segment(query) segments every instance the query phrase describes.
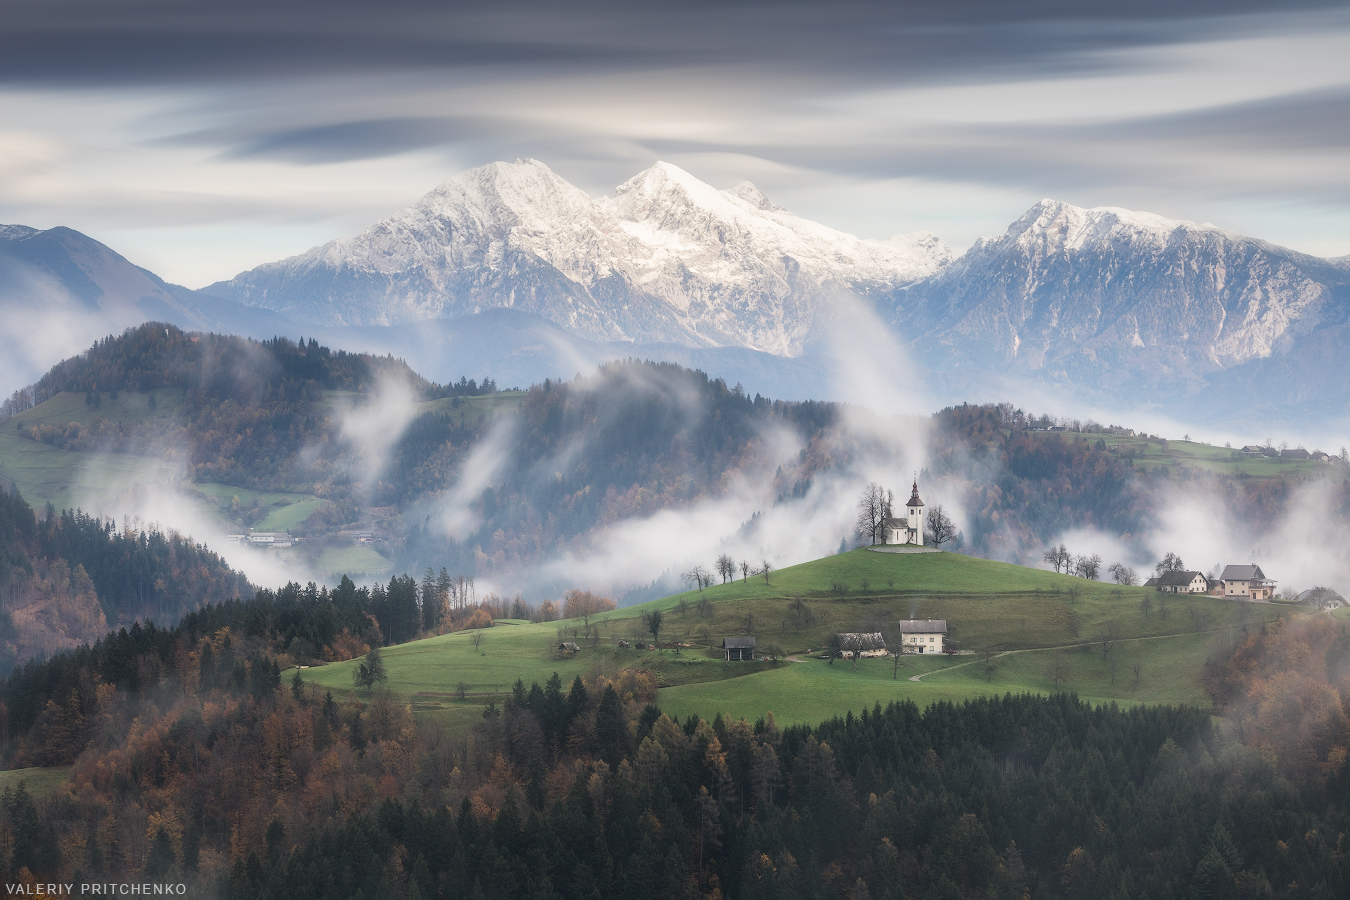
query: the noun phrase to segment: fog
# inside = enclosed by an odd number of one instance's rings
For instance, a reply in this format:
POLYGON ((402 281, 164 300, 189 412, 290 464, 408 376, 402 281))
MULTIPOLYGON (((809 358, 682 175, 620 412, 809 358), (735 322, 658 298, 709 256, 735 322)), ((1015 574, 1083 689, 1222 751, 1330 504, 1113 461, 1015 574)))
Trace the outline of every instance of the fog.
MULTIPOLYGON (((581 541, 522 571, 477 572, 480 583, 490 589, 539 597, 572 586, 618 594, 660 580, 674 589, 680 575, 699 563, 709 569, 722 552, 757 569, 767 560, 775 569, 837 552, 842 540, 852 548, 857 498, 865 485, 875 481, 894 491, 897 508, 908 499, 910 483, 927 464, 929 419, 919 381, 900 344, 863 305, 841 297, 838 317, 822 336, 836 365, 832 376, 854 402, 842 406, 839 424, 813 451, 845 462, 816 476, 803 496, 778 498, 775 475, 793 470, 806 446, 804 437, 783 423, 770 423, 761 428, 752 462, 727 481, 721 493, 682 508, 667 508, 650 515, 629 517, 598 527, 581 541)), ((444 536, 459 539, 479 524, 472 503, 509 469, 513 423, 508 416, 498 421, 468 460, 454 487, 436 502, 437 518, 444 536)), ((687 420, 706 414, 698 397, 638 369, 624 368, 620 377, 632 380, 646 390, 663 392, 687 420)), ((567 470, 588 450, 584 435, 569 441, 517 478, 547 478, 567 470)), ((960 522, 964 515, 945 483, 931 482, 920 485, 927 504, 943 503, 960 522)), ((582 393, 595 388, 602 376, 587 376, 574 383, 572 390, 582 393)))
MULTIPOLYGON (((1117 561, 1134 569, 1141 580, 1153 575, 1156 564, 1168 553, 1178 554, 1187 568, 1214 576, 1228 564, 1259 564, 1268 578, 1277 582, 1280 592, 1297 593, 1315 586, 1331 587, 1344 595, 1350 590, 1350 561, 1343 514, 1331 506, 1331 481, 1314 479, 1297 486, 1280 512, 1269 520, 1241 521, 1230 511, 1225 497, 1208 481, 1186 485, 1167 482, 1155 489, 1156 511, 1150 528, 1138 535, 1111 535, 1092 528, 1069 529, 1056 536, 1049 544, 1063 543, 1073 555, 1101 555, 1104 580, 1110 580, 1104 569, 1117 561)), ((1034 557, 1043 547, 1027 548, 1020 562, 1043 567, 1048 565, 1034 557)))
POLYGON ((389 455, 417 413, 416 403, 418 399, 415 388, 404 378, 382 372, 369 396, 345 402, 339 409, 340 434, 350 452, 344 456, 350 478, 368 492, 379 480, 389 464, 389 455))

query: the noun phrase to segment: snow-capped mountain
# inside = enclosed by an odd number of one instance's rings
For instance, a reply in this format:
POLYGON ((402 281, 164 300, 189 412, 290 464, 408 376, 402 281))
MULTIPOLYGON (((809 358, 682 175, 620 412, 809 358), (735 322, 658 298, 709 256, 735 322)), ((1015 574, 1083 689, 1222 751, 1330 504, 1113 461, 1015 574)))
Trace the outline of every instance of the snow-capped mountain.
POLYGON ((931 234, 901 236, 885 242, 864 240, 794 216, 774 205, 749 182, 721 192, 669 163, 658 163, 617 188, 614 197, 594 199, 533 159, 493 163, 448 180, 413 206, 359 233, 205 288, 207 293, 274 310, 295 320, 315 324, 394 324, 509 307, 536 314, 586 338, 677 342, 702 346, 742 346, 782 354, 800 353, 813 329, 831 316, 840 295, 877 297, 940 271, 953 258, 950 250, 931 234))
POLYGON ((1189 392, 1209 373, 1288 353, 1304 338, 1326 327, 1346 322, 1350 304, 1345 267, 1209 226, 1114 208, 1084 209, 1047 199, 1035 205, 1000 237, 981 239, 945 272, 894 294, 890 313, 896 326, 919 355, 933 365, 1024 372, 1111 389, 1169 384, 1189 392))

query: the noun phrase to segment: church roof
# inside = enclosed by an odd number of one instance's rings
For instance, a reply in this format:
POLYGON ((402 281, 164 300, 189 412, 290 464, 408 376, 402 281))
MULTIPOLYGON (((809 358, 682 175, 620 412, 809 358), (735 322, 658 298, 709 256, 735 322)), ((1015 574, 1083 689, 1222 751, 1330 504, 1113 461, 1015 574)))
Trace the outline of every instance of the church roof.
POLYGON ((910 498, 906 505, 908 507, 922 507, 925 505, 919 496, 917 485, 917 480, 915 480, 912 486, 912 493, 910 498))

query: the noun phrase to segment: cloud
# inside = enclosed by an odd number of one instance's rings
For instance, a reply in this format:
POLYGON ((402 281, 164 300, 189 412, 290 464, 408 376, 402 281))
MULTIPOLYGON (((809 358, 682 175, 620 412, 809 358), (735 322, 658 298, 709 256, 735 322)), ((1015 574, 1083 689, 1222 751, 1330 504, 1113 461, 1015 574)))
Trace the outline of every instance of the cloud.
POLYGON ((484 490, 493 484, 509 462, 517 421, 513 416, 502 416, 495 421, 485 437, 469 455, 453 487, 443 497, 435 499, 436 519, 444 535, 455 540, 461 540, 480 523, 472 504, 482 495, 484 490))
POLYGON ((417 413, 417 395, 412 385, 404 378, 386 373, 379 376, 372 390, 344 407, 340 413, 340 434, 352 452, 348 456, 351 469, 349 475, 368 490, 377 483, 390 462, 390 454, 417 413))

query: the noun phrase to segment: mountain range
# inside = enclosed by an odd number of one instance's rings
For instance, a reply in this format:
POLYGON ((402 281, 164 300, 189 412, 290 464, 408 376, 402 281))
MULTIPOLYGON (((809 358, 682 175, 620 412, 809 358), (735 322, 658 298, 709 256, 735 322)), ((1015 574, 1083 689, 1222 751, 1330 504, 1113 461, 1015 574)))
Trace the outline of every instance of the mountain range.
POLYGON ((875 313, 920 370, 933 402, 1011 396, 1028 386, 1073 388, 1075 398, 1213 420, 1254 412, 1297 425, 1350 397, 1350 376, 1339 363, 1350 348, 1350 258, 1321 259, 1207 225, 1114 208, 1085 209, 1049 199, 1036 204, 1001 236, 982 238, 959 257, 931 233, 868 241, 792 215, 747 182, 719 191, 669 163, 658 163, 617 187, 612 196, 593 198, 534 159, 493 163, 449 179, 414 205, 360 232, 196 291, 169 285, 76 231, 0 228, 0 307, 78 313, 108 324, 157 317, 180 325, 261 336, 305 330, 333 343, 403 355, 433 378, 490 373, 504 383, 565 374, 595 362, 630 355, 676 358, 757 390, 760 379, 778 395, 824 396, 838 390, 824 358, 842 353, 838 331, 858 328, 858 305, 875 313))

